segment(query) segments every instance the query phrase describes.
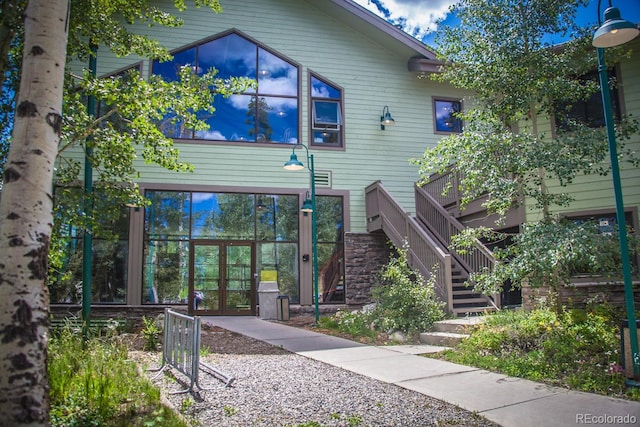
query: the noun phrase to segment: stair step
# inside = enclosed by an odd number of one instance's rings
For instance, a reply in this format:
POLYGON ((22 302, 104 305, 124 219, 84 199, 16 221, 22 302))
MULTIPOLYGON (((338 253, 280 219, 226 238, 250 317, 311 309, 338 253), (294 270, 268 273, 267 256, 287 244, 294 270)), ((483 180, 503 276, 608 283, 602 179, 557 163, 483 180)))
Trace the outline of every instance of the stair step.
POLYGON ((453 302, 454 306, 459 306, 463 304, 482 304, 486 305, 487 301, 486 297, 479 295, 473 296, 475 295, 470 295, 466 298, 454 298, 453 302))
POLYGON ((459 343, 459 342, 468 337, 469 336, 465 334, 446 332, 426 332, 420 334, 420 342, 424 344, 438 346, 453 347, 459 343))
POLYGON ((481 295, 476 293, 472 290, 468 289, 464 290, 456 290, 454 289, 452 293, 454 296, 457 295, 467 295, 472 296, 476 295, 480 297, 481 295))
POLYGON ((478 315, 482 314, 486 312, 495 312, 495 307, 491 306, 479 306, 475 307, 453 307, 453 313, 458 316, 474 315, 478 315))
POLYGON ((467 334, 476 326, 485 322, 485 317, 481 316, 475 316, 471 317, 457 318, 435 322, 431 328, 431 332, 443 332, 463 334, 467 334))

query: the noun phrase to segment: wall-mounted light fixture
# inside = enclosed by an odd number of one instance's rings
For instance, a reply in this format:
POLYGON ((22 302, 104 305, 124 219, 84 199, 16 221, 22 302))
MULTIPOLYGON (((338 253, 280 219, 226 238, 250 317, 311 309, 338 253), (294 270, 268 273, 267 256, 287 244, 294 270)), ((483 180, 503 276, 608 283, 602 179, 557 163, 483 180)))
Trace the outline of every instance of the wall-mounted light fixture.
POLYGON ((388 106, 384 106, 383 110, 382 115, 380 118, 380 126, 381 130, 385 130, 385 126, 391 126, 395 124, 395 121, 391 115, 389 111, 389 107, 388 106))

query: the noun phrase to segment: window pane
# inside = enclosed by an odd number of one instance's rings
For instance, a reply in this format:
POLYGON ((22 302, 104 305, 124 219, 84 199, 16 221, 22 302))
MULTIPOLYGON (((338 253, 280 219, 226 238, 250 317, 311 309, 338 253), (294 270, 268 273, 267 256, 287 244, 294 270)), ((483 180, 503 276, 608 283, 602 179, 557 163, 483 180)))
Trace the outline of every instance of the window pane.
MULTIPOLYGON (((605 126, 603 105, 600 91, 596 91, 586 100, 570 102, 558 102, 556 106, 557 110, 556 118, 556 124, 560 129, 569 130, 568 120, 576 121, 590 127, 601 127, 605 126)), ((621 120, 621 115, 619 105, 618 92, 615 84, 610 84, 611 103, 614 119, 621 120)), ((599 82, 599 76, 595 71, 579 78, 583 81, 588 82, 599 82)), ((611 69, 609 71, 609 76, 615 72, 611 69)))
POLYGON ((317 233, 319 242, 333 242, 342 240, 343 226, 343 221, 342 198, 333 196, 316 196, 317 218, 317 233))
POLYGON ((280 95, 297 96, 298 92, 298 76, 297 67, 274 55, 259 47, 258 60, 259 67, 258 78, 258 93, 266 95, 280 95))
POLYGON ((248 95, 233 95, 227 99, 217 94, 214 101, 215 111, 212 116, 204 113, 199 113, 199 118, 204 119, 210 126, 209 130, 196 132, 196 136, 201 139, 214 140, 239 141, 253 141, 254 120, 252 118, 255 114, 249 114, 249 105, 253 97, 248 95))
POLYGON ((297 241, 298 235, 298 197, 287 195, 257 195, 257 204, 256 227, 258 241, 297 241))
POLYGON ((457 101, 441 100, 435 100, 434 105, 436 122, 435 125, 438 132, 462 132, 462 120, 454 115, 461 112, 461 102, 457 101))
POLYGON ((310 107, 312 111, 311 116, 312 116, 311 143, 315 145, 334 146, 339 147, 342 145, 342 134, 343 114, 341 110, 342 94, 341 90, 325 82, 314 76, 311 76, 311 94, 312 98, 310 107))
POLYGON ((314 131, 313 138, 314 144, 334 145, 338 145, 340 142, 340 135, 339 131, 333 131, 328 129, 326 130, 318 131, 314 131))
POLYGON ((179 69, 183 66, 189 64, 195 66, 196 64, 196 48, 191 48, 186 50, 173 54, 173 59, 165 62, 153 61, 152 70, 152 74, 161 76, 166 81, 174 81, 178 79, 179 69))
POLYGON ((290 98, 266 97, 260 97, 258 102, 253 104, 257 109, 257 114, 252 117, 253 121, 257 116, 257 120, 258 133, 256 139, 257 142, 271 142, 290 143, 294 144, 298 141, 297 128, 297 121, 298 117, 297 108, 297 100, 290 98))
POLYGON ((189 235, 189 193, 185 192, 146 191, 146 196, 150 201, 150 206, 145 208, 145 230, 148 238, 153 239, 187 239, 189 235))
POLYGON ((189 256, 189 242, 181 241, 151 241, 145 242, 144 255, 143 290, 143 302, 155 304, 160 303, 186 303, 188 290, 189 256))
POLYGON ((315 100, 313 103, 314 127, 318 127, 315 125, 337 125, 341 124, 340 110, 338 102, 330 101, 322 101, 315 100))
POLYGON ((217 229, 215 224, 217 216, 220 214, 220 210, 216 194, 212 193, 192 193, 192 238, 215 239, 217 234, 217 229))
POLYGON ((322 98, 341 99, 341 94, 340 90, 312 76, 311 78, 312 88, 312 98, 322 98))
POLYGON ((254 233, 254 196, 246 194, 193 193, 193 206, 192 225, 194 238, 241 240, 253 239, 254 233))
POLYGON ((128 241, 124 240, 114 242, 102 240, 93 240, 92 247, 93 256, 92 261, 92 302, 124 303, 126 295, 128 257, 128 241))
MULTIPOLYGON (((92 303, 124 303, 126 299, 128 255, 128 239, 113 241, 94 239, 92 245, 92 260, 91 297, 92 303)), ((82 302, 83 270, 83 244, 81 238, 73 239, 69 243, 67 250, 67 259, 65 263, 65 270, 69 273, 61 277, 54 277, 50 286, 50 299, 52 303, 78 303, 82 302)))
POLYGON ((261 281, 277 281, 280 293, 284 295, 288 295, 291 303, 299 303, 299 289, 297 269, 298 249, 297 243, 259 243, 257 246, 257 266, 261 281))
POLYGON ((199 71, 205 72, 212 68, 218 70, 217 77, 223 78, 240 77, 256 78, 256 72, 257 46, 253 43, 242 37, 236 34, 231 34, 224 37, 208 42, 198 47, 198 63, 199 71))
POLYGON ((336 243, 334 244, 318 244, 319 293, 320 297, 319 301, 323 303, 331 303, 344 302, 345 295, 344 292, 344 276, 343 247, 342 243, 336 243))

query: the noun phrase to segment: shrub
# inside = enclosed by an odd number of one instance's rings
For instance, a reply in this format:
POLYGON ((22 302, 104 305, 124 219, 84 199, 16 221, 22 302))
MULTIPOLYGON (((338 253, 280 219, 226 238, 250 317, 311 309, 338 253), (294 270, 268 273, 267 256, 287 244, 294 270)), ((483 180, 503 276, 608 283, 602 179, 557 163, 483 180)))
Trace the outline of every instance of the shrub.
POLYGON ((143 324, 143 328, 141 332, 144 339, 143 350, 148 351, 156 351, 160 342, 160 334, 162 331, 157 322, 156 319, 150 319, 146 317, 142 317, 143 324))
POLYGON ((377 285, 372 292, 374 304, 359 311, 342 311, 331 317, 326 317, 319 319, 319 326, 341 332, 356 337, 363 337, 367 339, 374 340, 380 332, 388 333, 394 331, 409 333, 423 332, 428 330, 434 322, 444 318, 444 304, 436 299, 433 281, 425 282, 424 278, 409 267, 407 260, 407 249, 400 249, 379 272, 377 280, 377 285))
POLYGON ((381 320, 379 327, 383 330, 396 330, 409 333, 427 331, 435 322, 444 318, 444 303, 438 300, 435 295, 434 284, 435 274, 432 274, 430 280, 426 282, 422 275, 412 270, 407 261, 407 248, 398 249, 396 253, 382 269, 379 273, 377 286, 372 290, 372 297, 376 304, 376 314, 381 320))

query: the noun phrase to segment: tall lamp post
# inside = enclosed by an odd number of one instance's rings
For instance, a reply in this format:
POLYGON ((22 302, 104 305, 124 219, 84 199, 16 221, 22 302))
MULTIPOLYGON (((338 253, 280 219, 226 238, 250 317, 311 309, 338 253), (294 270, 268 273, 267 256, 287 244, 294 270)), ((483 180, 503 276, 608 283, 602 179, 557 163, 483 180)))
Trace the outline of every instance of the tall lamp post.
POLYGON ((622 19, 619 10, 611 5, 611 0, 604 14, 605 23, 601 24, 600 17, 601 0, 598 0, 598 21, 599 27, 593 37, 593 44, 597 49, 598 69, 610 157, 616 207, 616 216, 618 225, 619 241, 622 260, 622 268, 626 309, 630 336, 629 340, 634 379, 627 379, 626 384, 630 386, 640 386, 637 380, 640 375, 640 354, 638 350, 638 341, 630 260, 628 246, 626 224, 615 134, 607 69, 604 58, 604 48, 612 47, 624 44, 636 38, 640 32, 635 24, 622 19))
POLYGON ((315 183, 314 158, 306 145, 299 143, 294 146, 289 160, 284 165, 284 170, 301 170, 305 167, 303 163, 298 160, 295 152, 296 148, 301 147, 305 148, 310 176, 311 199, 305 200, 301 209, 304 212, 311 212, 312 232, 313 268, 313 293, 315 322, 317 326, 319 318, 319 301, 318 276, 317 222, 316 219, 317 217, 315 183))

